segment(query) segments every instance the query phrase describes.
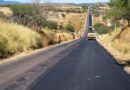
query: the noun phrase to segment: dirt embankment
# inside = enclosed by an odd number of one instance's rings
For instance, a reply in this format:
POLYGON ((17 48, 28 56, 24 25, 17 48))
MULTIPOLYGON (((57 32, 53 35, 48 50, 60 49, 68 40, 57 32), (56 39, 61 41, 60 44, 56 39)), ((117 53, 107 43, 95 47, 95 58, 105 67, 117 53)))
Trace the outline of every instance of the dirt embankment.
POLYGON ((98 40, 108 51, 109 52, 110 52, 117 61, 120 65, 121 64, 125 66, 124 70, 128 72, 130 75, 130 28, 126 28, 124 29, 119 29, 115 30, 112 32, 108 34, 100 35, 98 36, 98 40))

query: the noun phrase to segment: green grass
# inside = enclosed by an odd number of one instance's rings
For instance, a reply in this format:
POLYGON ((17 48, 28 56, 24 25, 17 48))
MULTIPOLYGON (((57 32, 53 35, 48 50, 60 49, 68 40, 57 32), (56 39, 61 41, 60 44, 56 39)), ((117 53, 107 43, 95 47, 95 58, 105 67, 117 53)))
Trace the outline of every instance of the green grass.
POLYGON ((112 30, 112 28, 100 23, 96 23, 94 26, 95 30, 98 34, 106 34, 111 32, 112 30))

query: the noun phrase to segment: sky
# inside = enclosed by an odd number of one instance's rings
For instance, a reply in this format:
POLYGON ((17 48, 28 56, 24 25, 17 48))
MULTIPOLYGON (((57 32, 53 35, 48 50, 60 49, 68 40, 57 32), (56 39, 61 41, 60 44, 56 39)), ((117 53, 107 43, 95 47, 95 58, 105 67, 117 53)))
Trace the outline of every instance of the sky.
MULTIPOLYGON (((43 0, 41 1, 46 1, 58 3, 90 3, 103 2, 109 2, 111 0, 43 0)), ((7 1, 12 1, 25 2, 29 2, 34 0, 4 0, 7 1)))

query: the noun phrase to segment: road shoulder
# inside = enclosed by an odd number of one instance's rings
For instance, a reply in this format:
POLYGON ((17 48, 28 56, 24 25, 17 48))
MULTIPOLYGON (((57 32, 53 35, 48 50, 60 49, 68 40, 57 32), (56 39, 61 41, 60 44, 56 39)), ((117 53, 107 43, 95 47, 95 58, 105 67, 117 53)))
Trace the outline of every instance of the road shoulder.
POLYGON ((11 80, 7 83, 6 83, 5 87, 3 84, 3 87, 0 88, 3 90, 11 90, 9 89, 14 90, 25 90, 29 87, 27 86, 30 86, 36 83, 36 82, 41 76, 42 74, 42 76, 48 72, 52 67, 53 69, 53 66, 57 63, 63 58, 70 53, 72 49, 76 47, 75 46, 79 45, 77 43, 81 40, 76 40, 78 41, 69 42, 69 44, 66 43, 63 49, 62 49, 56 53, 54 52, 55 54, 51 57, 50 57, 46 60, 45 60, 41 63, 30 69, 26 71, 22 74, 11 80))

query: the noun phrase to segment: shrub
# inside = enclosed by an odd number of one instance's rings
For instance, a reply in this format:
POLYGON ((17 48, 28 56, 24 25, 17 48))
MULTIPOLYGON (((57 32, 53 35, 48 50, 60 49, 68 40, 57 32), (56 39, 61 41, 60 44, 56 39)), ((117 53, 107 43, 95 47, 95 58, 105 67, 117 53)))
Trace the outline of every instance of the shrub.
POLYGON ((51 21, 47 21, 46 25, 48 28, 49 29, 58 29, 58 23, 56 22, 51 21))
POLYGON ((70 32, 74 32, 74 27, 71 25, 69 24, 65 26, 65 30, 70 32))
POLYGON ((66 18, 66 14, 61 14, 63 18, 66 18))
POLYGON ((99 34, 106 34, 110 32, 111 32, 112 28, 111 30, 111 27, 108 27, 103 24, 99 23, 97 23, 94 25, 95 31, 99 34))

